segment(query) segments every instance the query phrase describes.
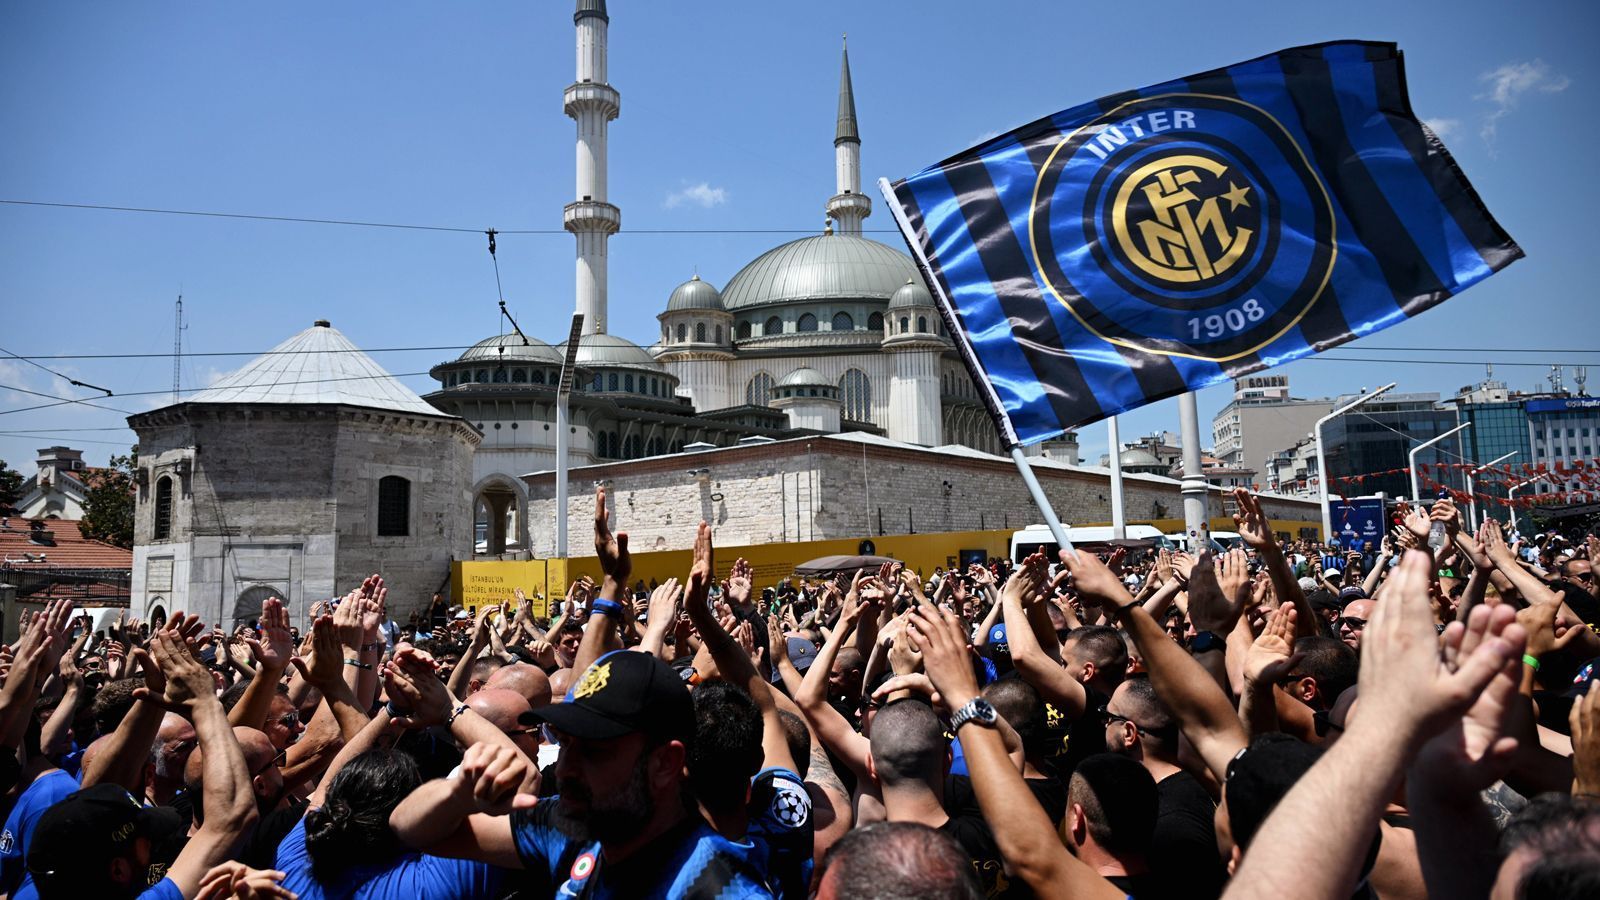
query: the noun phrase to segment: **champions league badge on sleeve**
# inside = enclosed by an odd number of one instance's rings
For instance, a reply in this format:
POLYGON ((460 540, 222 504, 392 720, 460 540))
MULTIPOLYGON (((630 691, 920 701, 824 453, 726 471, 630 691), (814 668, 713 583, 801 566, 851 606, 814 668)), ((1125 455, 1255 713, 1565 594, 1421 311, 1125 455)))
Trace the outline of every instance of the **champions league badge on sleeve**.
POLYGON ((1326 289, 1335 258, 1335 220, 1328 193, 1300 145, 1269 113, 1233 98, 1177 93, 1133 100, 1067 135, 1052 149, 1037 179, 1028 230, 1034 262, 1048 291, 1094 334, 1109 342, 1152 353, 1223 361, 1256 351, 1299 321, 1326 289))

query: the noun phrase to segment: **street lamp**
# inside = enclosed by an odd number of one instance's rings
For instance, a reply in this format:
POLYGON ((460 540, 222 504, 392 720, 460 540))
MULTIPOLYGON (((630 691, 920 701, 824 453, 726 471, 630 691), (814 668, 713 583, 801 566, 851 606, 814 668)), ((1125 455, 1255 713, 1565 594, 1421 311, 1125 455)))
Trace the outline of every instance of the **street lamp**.
POLYGON ((1514 500, 1517 490, 1547 477, 1543 472, 1513 486, 1508 491, 1509 523, 1512 531, 1518 531, 1518 519, 1514 500))
POLYGON ((1474 534, 1480 526, 1475 489, 1475 475, 1515 456, 1520 451, 1512 451, 1490 462, 1472 469, 1468 470, 1466 477, 1466 488, 1469 498, 1469 524, 1474 534))
POLYGON ((1323 541, 1328 540, 1332 532, 1328 485, 1330 479, 1327 469, 1322 431, 1324 424, 1394 388, 1397 383, 1390 383, 1362 396, 1316 421, 1312 435, 1315 439, 1319 472, 1320 500, 1323 534, 1323 541))
POLYGON ((556 469, 555 516, 556 558, 566 559, 568 554, 568 474, 569 436, 568 411, 584 317, 583 312, 574 312, 558 385, 556 408, 556 469))
POLYGON ((1424 449, 1471 426, 1471 421, 1459 425, 1454 428, 1418 445, 1410 451, 1408 457, 1410 468, 1411 501, 1420 507, 1424 504, 1420 495, 1419 478, 1417 470, 1417 455, 1424 449))

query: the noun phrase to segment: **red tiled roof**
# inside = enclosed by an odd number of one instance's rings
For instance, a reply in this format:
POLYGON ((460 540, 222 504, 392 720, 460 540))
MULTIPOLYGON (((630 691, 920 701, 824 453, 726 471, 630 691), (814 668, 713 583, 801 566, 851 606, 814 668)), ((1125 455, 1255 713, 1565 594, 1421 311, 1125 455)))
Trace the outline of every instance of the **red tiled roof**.
POLYGON ((31 522, 12 517, 0 531, 0 566, 17 570, 76 569, 114 569, 131 571, 133 552, 103 542, 82 537, 77 521, 54 519, 44 520, 44 543, 33 541, 31 522))

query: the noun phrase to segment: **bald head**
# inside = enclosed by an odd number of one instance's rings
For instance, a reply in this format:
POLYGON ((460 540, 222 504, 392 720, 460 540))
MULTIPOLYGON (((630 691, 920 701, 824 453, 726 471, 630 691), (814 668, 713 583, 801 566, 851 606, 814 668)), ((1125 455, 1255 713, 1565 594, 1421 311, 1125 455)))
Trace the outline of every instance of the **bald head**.
POLYGON ((574 676, 572 668, 561 668, 549 676, 550 689, 552 698, 564 698, 573 681, 574 676))
POLYGON ((519 717, 531 709, 529 703, 521 694, 502 688, 486 688, 475 693, 465 701, 466 705, 503 732, 511 732, 519 729, 519 717))
POLYGON ((519 662, 501 667, 490 676, 485 686, 486 689, 502 689, 511 691, 521 696, 533 710, 550 704, 553 695, 551 679, 537 666, 519 662))

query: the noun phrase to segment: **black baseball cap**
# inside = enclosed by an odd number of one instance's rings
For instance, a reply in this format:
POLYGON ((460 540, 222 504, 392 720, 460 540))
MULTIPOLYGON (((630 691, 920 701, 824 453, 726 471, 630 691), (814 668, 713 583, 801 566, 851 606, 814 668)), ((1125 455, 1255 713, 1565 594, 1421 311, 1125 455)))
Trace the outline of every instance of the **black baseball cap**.
POLYGON ((653 654, 621 649, 601 656, 570 687, 563 701, 520 715, 521 725, 548 724, 557 730, 583 739, 604 740, 641 732, 655 739, 690 741, 694 728, 693 701, 682 677, 653 654))
POLYGON ((1286 734, 1272 733, 1262 735, 1236 755, 1228 765, 1225 777, 1225 798, 1234 844, 1247 849, 1257 832, 1279 802, 1322 755, 1322 748, 1313 746, 1286 734))
POLYGON ((159 839, 184 826, 175 810, 159 807, 146 807, 123 787, 110 783, 102 783, 73 793, 46 810, 36 824, 26 859, 27 869, 41 886, 90 888, 109 878, 107 867, 111 860, 133 854, 134 838, 159 839))

